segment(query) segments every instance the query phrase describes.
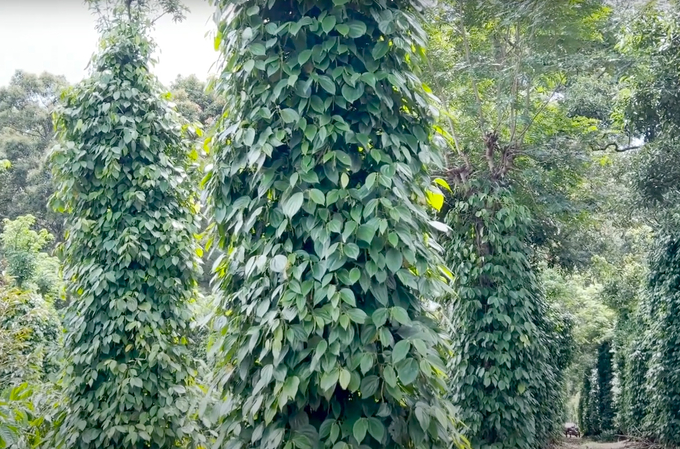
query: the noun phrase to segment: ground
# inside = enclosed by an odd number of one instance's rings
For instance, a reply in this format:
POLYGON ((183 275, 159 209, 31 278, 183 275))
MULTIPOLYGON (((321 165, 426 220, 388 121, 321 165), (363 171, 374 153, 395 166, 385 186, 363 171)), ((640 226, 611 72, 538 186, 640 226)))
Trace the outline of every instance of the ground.
POLYGON ((571 439, 566 439, 555 449, 635 449, 639 447, 635 443, 628 441, 624 441, 605 443, 595 442, 584 439, 570 438, 571 439))

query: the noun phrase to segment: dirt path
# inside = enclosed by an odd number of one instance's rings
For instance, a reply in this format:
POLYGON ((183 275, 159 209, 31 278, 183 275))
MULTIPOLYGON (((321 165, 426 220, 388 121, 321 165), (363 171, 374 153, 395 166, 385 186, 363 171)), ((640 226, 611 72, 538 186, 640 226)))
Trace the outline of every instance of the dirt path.
POLYGON ((567 439, 555 449, 636 449, 636 445, 629 441, 623 441, 607 443, 602 443, 578 439, 567 439))

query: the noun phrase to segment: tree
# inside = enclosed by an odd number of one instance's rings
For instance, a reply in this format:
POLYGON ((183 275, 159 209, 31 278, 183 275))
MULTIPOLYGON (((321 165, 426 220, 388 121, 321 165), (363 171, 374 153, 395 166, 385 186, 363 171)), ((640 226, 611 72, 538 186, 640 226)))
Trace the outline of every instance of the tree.
POLYGON ((427 96, 412 69, 426 43, 416 11, 423 7, 420 1, 401 0, 388 2, 224 0, 217 2, 218 34, 216 42, 226 60, 216 90, 225 97, 225 113, 213 140, 213 167, 206 179, 217 242, 226 254, 217 264, 217 296, 221 309, 214 323, 219 364, 214 382, 224 389, 224 402, 216 412, 220 418, 220 446, 319 447, 447 447, 455 436, 453 407, 441 397, 445 394, 444 341, 422 304, 444 291, 433 233, 444 225, 430 220, 425 210, 430 182, 427 164, 442 164, 438 153, 429 143, 431 121, 427 96))
POLYGON ((12 219, 24 215, 33 215, 39 225, 60 238, 63 228, 63 219, 47 208, 47 200, 54 191, 51 174, 45 162, 48 149, 53 142, 52 112, 61 90, 69 86, 64 78, 46 73, 38 75, 17 71, 13 76, 8 86, 0 88, 0 159, 4 159, 9 163, 7 168, 0 171, 0 219, 12 219))
POLYGON ((102 448, 168 448, 200 442, 190 410, 196 377, 188 346, 190 307, 196 285, 198 248, 193 236, 197 228, 198 208, 186 180, 188 148, 176 113, 171 109, 156 80, 149 74, 149 60, 153 47, 146 36, 142 18, 118 19, 102 38, 100 53, 93 58, 91 76, 66 94, 56 119, 59 142, 51 158, 59 185, 53 206, 67 213, 68 235, 63 245, 64 269, 70 294, 74 296, 66 316, 68 365, 65 374, 65 394, 68 400, 56 438, 55 447, 102 448))
POLYGON ((53 277, 55 273, 40 272, 41 265, 45 265, 45 260, 50 258, 47 254, 39 252, 55 238, 47 230, 43 229, 38 232, 31 230, 35 222, 35 217, 28 215, 19 217, 15 220, 3 219, 4 230, 0 235, 0 253, 6 261, 8 274, 13 277, 19 288, 25 288, 27 283, 36 280, 41 277, 53 277))
POLYGON ((224 103, 224 99, 216 95, 214 91, 196 77, 196 76, 192 75, 186 77, 178 76, 170 87, 177 107, 182 116, 191 121, 200 122, 204 127, 208 128, 221 116, 224 103))

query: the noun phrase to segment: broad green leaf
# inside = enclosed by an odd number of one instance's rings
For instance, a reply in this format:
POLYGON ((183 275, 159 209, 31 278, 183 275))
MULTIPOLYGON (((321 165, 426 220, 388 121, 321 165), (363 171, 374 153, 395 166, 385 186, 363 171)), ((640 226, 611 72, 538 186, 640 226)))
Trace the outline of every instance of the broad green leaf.
POLYGON ((270 265, 270 269, 275 272, 282 272, 285 270, 287 263, 287 258, 283 255, 277 255, 271 260, 270 265))
POLYGON ((334 15, 330 15, 326 17, 325 17, 322 22, 322 28, 325 33, 330 33, 336 25, 337 19, 334 15))
POLYGON ((387 267, 394 273, 395 273, 402 268, 403 258, 402 254, 397 250, 392 248, 387 252, 385 260, 387 267))
POLYGON ((281 110, 281 116, 284 122, 287 123, 297 122, 299 119, 299 115, 294 109, 288 108, 281 110))
POLYGON ((353 21, 349 23, 349 29, 348 33, 349 37, 354 38, 358 38, 362 36, 366 33, 366 26, 363 22, 359 21, 353 21))
POLYGON ((325 198, 323 192, 317 189, 310 189, 309 192, 310 199, 316 203, 316 204, 323 205, 325 204, 325 198))
POLYGON ((382 442, 384 436, 385 430, 383 423, 378 419, 374 417, 370 417, 372 418, 368 418, 368 432, 373 438, 379 442, 382 442))
POLYGON ((397 342, 392 352, 392 364, 396 364, 402 360, 408 355, 410 348, 410 342, 406 340, 402 340, 397 342))
POLYGON ((339 291, 342 301, 353 307, 356 307, 356 302, 354 293, 349 289, 346 288, 339 291))
POLYGON ((339 383, 341 387, 341 388, 346 390, 348 386, 351 379, 351 373, 347 370, 343 368, 340 372, 339 379, 339 383))
POLYGON ((405 385, 409 385, 414 382, 418 375, 419 371, 418 363, 412 358, 408 358, 400 363, 397 367, 398 377, 401 382, 405 385))
POLYGON ((360 418, 353 424, 353 435, 359 444, 365 439, 366 434, 368 430, 368 420, 365 418, 360 418))
POLYGON ((304 196, 302 192, 297 192, 285 201, 282 206, 282 210, 285 216, 292 217, 300 210, 304 200, 304 196))
POLYGON ((358 229, 356 234, 358 239, 369 243, 373 240, 376 230, 373 226, 369 225, 361 225, 358 229))

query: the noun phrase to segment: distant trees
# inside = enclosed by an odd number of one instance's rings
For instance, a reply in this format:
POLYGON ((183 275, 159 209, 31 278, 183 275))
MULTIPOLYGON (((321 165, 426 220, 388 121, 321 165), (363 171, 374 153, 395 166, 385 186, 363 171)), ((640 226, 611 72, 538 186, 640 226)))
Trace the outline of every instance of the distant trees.
POLYGON ((52 113, 61 90, 69 85, 64 78, 46 73, 39 75, 31 74, 18 70, 12 78, 8 86, 0 87, 0 160, 5 160, 10 163, 6 169, 0 169, 0 219, 14 219, 20 216, 30 214, 36 218, 38 226, 45 228, 54 235, 60 237, 63 230, 63 219, 47 207, 48 198, 54 191, 51 172, 46 163, 46 156, 49 148, 53 143, 52 113))

